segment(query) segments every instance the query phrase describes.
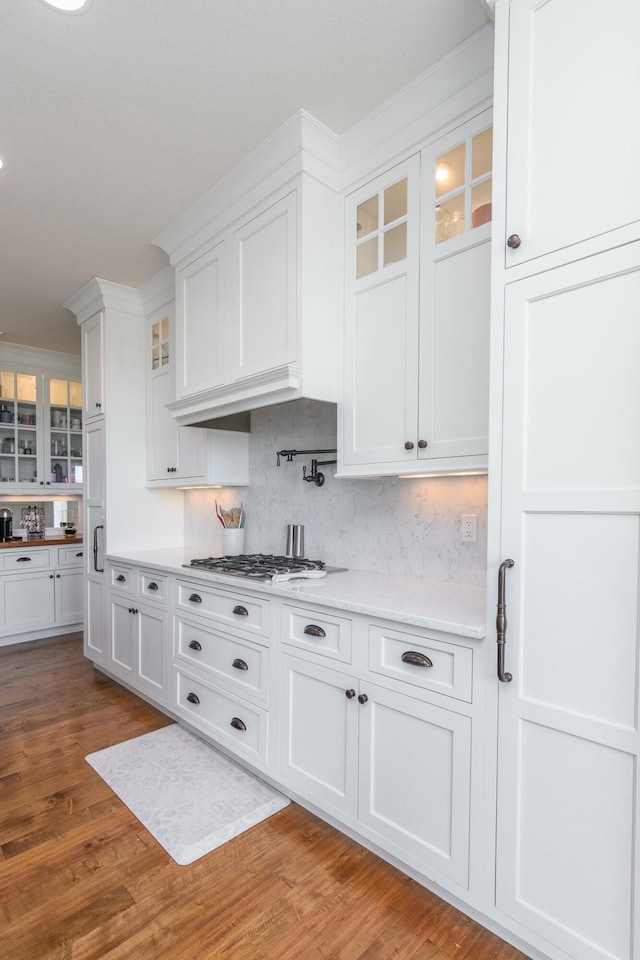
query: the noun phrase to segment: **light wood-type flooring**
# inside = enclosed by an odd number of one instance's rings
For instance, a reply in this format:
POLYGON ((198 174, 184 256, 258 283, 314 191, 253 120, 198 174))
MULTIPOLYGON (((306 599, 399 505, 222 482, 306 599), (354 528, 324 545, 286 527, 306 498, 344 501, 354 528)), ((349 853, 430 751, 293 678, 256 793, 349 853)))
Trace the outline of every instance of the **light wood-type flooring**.
POLYGON ((0 960, 223 960, 518 960, 527 958, 404 875, 294 803, 190 866, 177 866, 84 760, 88 753, 166 725, 169 719, 95 670, 83 657, 80 634, 0 649, 0 960))

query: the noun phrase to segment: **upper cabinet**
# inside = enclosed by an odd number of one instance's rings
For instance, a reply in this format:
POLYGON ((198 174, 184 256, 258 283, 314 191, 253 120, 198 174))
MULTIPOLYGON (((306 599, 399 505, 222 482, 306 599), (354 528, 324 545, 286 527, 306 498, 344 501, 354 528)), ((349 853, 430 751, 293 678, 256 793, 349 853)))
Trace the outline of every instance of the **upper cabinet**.
POLYGON ((492 131, 490 113, 486 111, 349 195, 345 203, 345 315, 343 361, 343 402, 339 410, 339 476, 355 476, 466 472, 485 470, 487 465, 492 131))
POLYGON ((169 406, 180 423, 191 424, 302 396, 333 402, 337 401, 338 258, 335 239, 339 226, 336 174, 330 163, 335 143, 329 132, 301 113, 185 214, 154 241, 169 252, 176 274, 176 401, 169 406), (307 153, 307 141, 314 145, 314 157, 307 153))
MULTIPOLYGON (((640 35, 640 4, 635 0, 618 0, 613 4, 590 4, 587 18, 582 0, 549 0, 510 0, 508 30, 509 53, 507 107, 507 200, 504 256, 507 268, 560 251, 553 263, 588 254, 637 237, 640 218, 640 181, 635 163, 640 147, 640 113, 630 105, 629 96, 640 88, 640 63, 637 40, 640 35), (621 237, 616 242, 607 234, 616 229, 621 237), (610 95, 611 78, 615 78, 615 96, 610 95), (571 248, 582 242, 582 253, 571 248)), ((529 264, 528 272, 536 272, 546 267, 539 263, 529 264)))
POLYGON ((103 369, 104 347, 104 311, 99 311, 87 322, 83 324, 81 332, 82 344, 82 352, 85 376, 85 385, 83 409, 84 419, 88 421, 103 416, 105 412, 104 389, 105 378, 103 369))
POLYGON ((248 483, 248 434, 235 431, 210 430, 202 428, 178 425, 167 407, 175 398, 173 344, 174 304, 170 302, 152 313, 147 320, 147 486, 222 485, 243 485, 248 483))

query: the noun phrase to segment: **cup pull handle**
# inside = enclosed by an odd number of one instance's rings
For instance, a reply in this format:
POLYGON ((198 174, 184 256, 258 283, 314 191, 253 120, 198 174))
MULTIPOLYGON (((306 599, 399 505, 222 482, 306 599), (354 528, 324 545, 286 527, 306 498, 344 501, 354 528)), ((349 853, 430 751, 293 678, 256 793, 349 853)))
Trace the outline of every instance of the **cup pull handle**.
POLYGON ((410 664, 415 666, 428 668, 433 667, 433 661, 426 655, 416 651, 407 651, 403 653, 401 658, 402 662, 410 664))
POLYGON ((189 601, 196 603, 202 603, 202 599, 198 594, 194 593, 192 593, 189 597, 189 601))
POLYGON ((233 614, 243 616, 248 616, 248 610, 244 606, 240 605, 236 605, 233 609, 233 614))
POLYGON ((248 666, 246 662, 239 658, 233 659, 232 665, 234 668, 245 671, 248 670, 248 666))
POLYGON ((157 584, 158 583, 152 582, 148 584, 148 589, 152 591, 157 591, 159 588, 157 584))
POLYGON ((505 652, 507 625, 506 610, 506 570, 514 566, 514 559, 507 559, 500 564, 498 574, 498 596, 496 621, 497 647, 497 675, 500 682, 506 683, 512 681, 512 674, 505 671, 505 652))
POLYGON ((200 700, 196 693, 191 692, 186 697, 187 701, 191 703, 196 705, 200 703, 200 700))
POLYGON ((121 574, 116 577, 116 581, 119 583, 125 582, 125 578, 126 579, 124 575, 121 574))
POLYGON ((235 717, 231 720, 230 725, 234 728, 241 731, 246 731, 246 724, 239 718, 235 717))
POLYGON ((326 637, 326 633, 324 629, 320 626, 315 624, 308 624, 304 629, 303 634, 319 638, 322 638, 326 637))
POLYGON ((199 641, 195 640, 192 640, 188 645, 190 649, 192 649, 198 651, 202 650, 202 647, 199 641))

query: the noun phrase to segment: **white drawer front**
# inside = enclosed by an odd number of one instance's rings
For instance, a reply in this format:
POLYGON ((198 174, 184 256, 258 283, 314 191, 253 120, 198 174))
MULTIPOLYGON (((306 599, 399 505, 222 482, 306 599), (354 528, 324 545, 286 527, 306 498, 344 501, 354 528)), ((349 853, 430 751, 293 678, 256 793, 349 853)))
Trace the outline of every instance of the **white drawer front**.
POLYGON ((269 633, 269 601, 246 594, 237 594, 211 587, 205 584, 193 582, 177 581, 176 587, 177 593, 176 601, 179 608, 190 613, 214 619, 229 626, 266 637, 269 633))
POLYGON ((319 613, 309 608, 298 608, 284 604, 283 609, 283 624, 282 641, 286 644, 347 663, 351 662, 352 625, 350 620, 330 615, 324 612, 319 613))
POLYGON ((468 702, 472 701, 472 649, 448 644, 416 635, 369 625, 369 669, 374 673, 405 682, 422 689, 468 702))
POLYGON ((58 558, 57 563, 59 567, 70 566, 83 566, 84 548, 83 544, 77 544, 72 546, 58 547, 58 558))
POLYGON ((110 568, 110 581, 111 587, 120 592, 130 594, 134 592, 135 578, 135 573, 134 569, 120 565, 112 565, 110 568))
POLYGON ((267 648, 220 632, 215 627, 194 622, 178 616, 175 620, 175 656, 210 674, 211 680, 244 697, 254 696, 266 701, 268 697, 268 662, 269 652, 267 648))
POLYGON ((183 673, 179 668, 174 671, 174 708, 196 728, 218 740, 226 746, 264 764, 267 756, 267 713, 201 681, 183 673))
POLYGON ((152 600, 163 604, 167 604, 168 594, 168 578, 150 571, 143 571, 139 573, 138 594, 141 599, 152 600))
POLYGON ((47 549, 33 550, 17 548, 4 551, 1 556, 2 564, 2 570, 14 572, 28 572, 37 569, 45 569, 51 566, 51 551, 47 549))

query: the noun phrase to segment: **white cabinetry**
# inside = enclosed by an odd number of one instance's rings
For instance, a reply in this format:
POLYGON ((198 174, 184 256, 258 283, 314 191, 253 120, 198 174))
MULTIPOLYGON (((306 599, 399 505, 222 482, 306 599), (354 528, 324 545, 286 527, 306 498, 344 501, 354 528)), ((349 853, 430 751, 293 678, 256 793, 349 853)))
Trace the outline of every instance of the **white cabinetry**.
POLYGON ((282 742, 280 775, 291 787, 320 808, 354 826, 362 834, 420 872, 467 889, 469 884, 469 821, 471 798, 471 719, 462 703, 449 703, 437 694, 451 695, 452 676, 462 678, 462 699, 471 699, 471 650, 418 634, 399 632, 387 625, 354 618, 353 627, 360 653, 351 650, 351 622, 314 609, 284 607, 282 641, 288 650, 282 654, 282 742), (368 663, 362 661, 361 652, 368 650, 368 663), (429 688, 438 691, 430 703, 429 688))
POLYGON ((243 485, 248 483, 248 434, 235 431, 216 430, 178 425, 167 407, 175 398, 173 348, 174 306, 172 301, 148 317, 147 400, 148 422, 147 445, 147 482, 149 486, 208 485, 243 485))
POLYGON ((141 571, 131 568, 125 571, 109 566, 108 574, 111 585, 109 597, 109 655, 107 665, 110 671, 158 703, 167 701, 167 681, 166 674, 169 651, 168 625, 169 621, 166 599, 166 578, 151 571, 141 571))
POLYGON ((640 200, 635 172, 640 161, 639 64, 633 39, 640 30, 640 7, 632 0, 619 0, 606 10, 572 0, 514 0, 497 5, 496 174, 506 182, 506 209, 497 210, 493 285, 492 376, 492 459, 490 468, 489 583, 495 584, 501 561, 514 562, 505 568, 507 612, 506 671, 495 692, 498 739, 496 767, 488 766, 488 784, 497 781, 495 920, 548 957, 593 960, 637 958, 638 808, 636 775, 640 742, 638 731, 640 456, 637 374, 640 358, 637 306, 640 289, 638 227, 640 200), (595 188, 611 158, 616 158, 606 192, 595 188), (506 240, 517 233, 521 244, 511 249, 506 240))
POLYGON ((84 379, 85 388, 84 393, 84 417, 85 421, 102 416, 106 413, 106 408, 104 394, 104 331, 105 315, 103 310, 93 316, 89 321, 83 324, 82 331, 82 348, 84 379))
POLYGON ((78 627, 83 617, 83 577, 82 562, 83 546, 78 544, 67 547, 36 547, 25 543, 24 547, 6 548, 0 558, 0 635, 2 644, 22 641, 61 633, 70 626, 78 627))
POLYGON ((176 270, 176 402, 170 408, 182 423, 193 423, 303 396, 333 402, 337 401, 337 266, 335 237, 338 226, 338 203, 332 162, 336 143, 306 115, 297 115, 251 157, 251 162, 238 168, 155 240, 169 253, 176 270))
POLYGON ((339 476, 478 471, 487 468, 491 180, 491 119, 487 110, 347 197, 345 211, 345 310, 343 406, 339 409, 339 476))

